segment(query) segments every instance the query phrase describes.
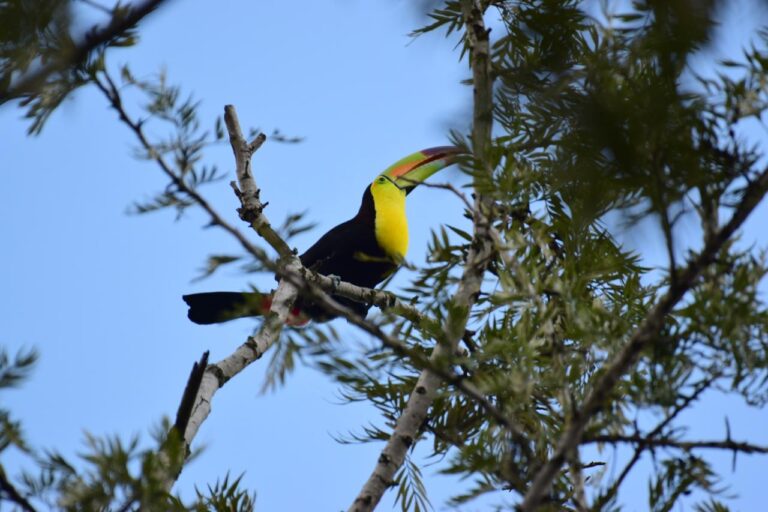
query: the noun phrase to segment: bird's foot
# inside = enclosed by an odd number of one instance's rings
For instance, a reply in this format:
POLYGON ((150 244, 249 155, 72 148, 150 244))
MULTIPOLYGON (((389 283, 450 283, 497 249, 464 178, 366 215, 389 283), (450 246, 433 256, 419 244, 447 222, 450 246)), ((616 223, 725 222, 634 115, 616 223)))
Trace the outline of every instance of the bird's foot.
POLYGON ((331 287, 331 293, 336 292, 342 280, 340 276, 332 274, 331 274, 327 276, 331 281, 332 282, 331 287))

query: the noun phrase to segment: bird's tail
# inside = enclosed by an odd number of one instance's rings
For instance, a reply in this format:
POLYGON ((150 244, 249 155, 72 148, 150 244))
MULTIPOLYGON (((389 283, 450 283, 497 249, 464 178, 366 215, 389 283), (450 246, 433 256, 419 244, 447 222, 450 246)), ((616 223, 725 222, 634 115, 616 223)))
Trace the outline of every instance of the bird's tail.
MULTIPOLYGON (((188 318, 193 322, 199 324, 210 324, 224 322, 238 318, 252 316, 261 316, 269 312, 272 302, 272 294, 267 294, 256 292, 207 292, 186 295, 182 297, 189 307, 188 318)), ((305 326, 311 319, 298 308, 294 307, 285 324, 297 327, 305 326)))

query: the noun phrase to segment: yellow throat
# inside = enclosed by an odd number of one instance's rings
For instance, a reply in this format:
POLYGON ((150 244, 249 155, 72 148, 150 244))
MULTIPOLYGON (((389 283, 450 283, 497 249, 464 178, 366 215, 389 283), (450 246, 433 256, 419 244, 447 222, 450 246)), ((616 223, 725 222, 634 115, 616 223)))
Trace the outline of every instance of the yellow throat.
POLYGON ((394 262, 399 263, 404 259, 408 248, 408 229, 405 206, 406 192, 397 187, 387 178, 380 176, 371 184, 371 193, 373 198, 375 211, 375 236, 379 245, 394 262))

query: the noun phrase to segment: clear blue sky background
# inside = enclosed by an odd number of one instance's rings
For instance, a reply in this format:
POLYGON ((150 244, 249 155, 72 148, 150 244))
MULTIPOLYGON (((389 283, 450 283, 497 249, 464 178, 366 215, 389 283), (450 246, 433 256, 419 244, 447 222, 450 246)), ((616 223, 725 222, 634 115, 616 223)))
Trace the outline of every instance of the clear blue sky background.
MULTIPOLYGON (((195 291, 244 288, 245 279, 232 267, 201 283, 191 283, 209 253, 237 252, 237 246, 222 231, 200 229, 207 219, 194 211, 177 223, 172 211, 144 216, 125 216, 126 206, 159 190, 166 182, 153 165, 130 158, 135 141, 94 89, 82 89, 53 116, 41 137, 28 138, 19 111, 6 106, 0 113, 3 184, 0 188, 0 227, 3 241, 0 256, 0 343, 12 348, 36 346, 43 355, 31 381, 2 399, 24 422, 30 442, 39 447, 55 448, 72 457, 82 446, 83 432, 144 436, 160 417, 174 414, 192 362, 210 348, 212 361, 226 356, 252 331, 252 321, 203 328, 188 322, 181 294, 195 291)), ((256 175, 273 222, 307 208, 317 230, 295 241, 301 250, 322 232, 355 213, 366 183, 391 162, 416 150, 446 143, 448 128, 465 128, 470 96, 459 81, 468 75, 454 48, 456 41, 433 35, 413 41, 406 34, 422 22, 412 2, 299 1, 215 2, 177 0, 145 22, 139 47, 110 53, 111 64, 129 63, 137 77, 150 76, 165 66, 170 79, 201 100, 201 119, 210 126, 228 102, 236 105, 243 124, 307 138, 299 145, 266 144, 255 157, 256 175)), ((283 390, 259 396, 265 363, 259 361, 215 395, 213 411, 196 440, 207 449, 183 474, 178 485, 184 494, 229 472, 246 472, 244 483, 257 491, 259 510, 339 510, 347 507, 372 468, 381 446, 339 446, 331 437, 379 419, 365 406, 338 406, 335 386, 313 371, 301 367, 283 390)), ((764 427, 768 414, 713 398, 688 417, 695 437, 722 437, 725 414, 730 413, 734 437, 768 443, 764 427)), ((423 189, 410 196, 409 213, 412 235, 410 260, 422 263, 429 230, 444 222, 465 226, 459 201, 443 191, 423 189)), ((765 459, 741 456, 730 483, 741 496, 735 509, 754 510, 763 505, 765 459)), ((236 200, 225 182, 205 190, 215 206, 236 224, 236 200)), ((430 495, 437 508, 461 484, 450 478, 433 476, 435 467, 427 467, 430 495)), ((734 10, 730 19, 740 30, 721 40, 724 55, 743 43, 752 22, 749 15, 734 10)), ((649 230, 624 236, 624 241, 654 258, 658 249, 649 230)), ((624 495, 629 510, 645 510, 645 479, 641 476, 624 495)), ((765 241, 761 228, 768 219, 765 206, 748 226, 745 241, 765 241)), ((231 150, 224 144, 207 152, 207 161, 231 170, 231 150)), ((361 336, 341 322, 336 323, 349 340, 361 336)), ((446 170, 442 179, 462 181, 459 172, 446 170)), ((391 493, 380 509, 391 509, 391 493)), ((728 468, 730 455, 717 458, 728 468)), ((465 510, 484 510, 482 502, 465 510)))

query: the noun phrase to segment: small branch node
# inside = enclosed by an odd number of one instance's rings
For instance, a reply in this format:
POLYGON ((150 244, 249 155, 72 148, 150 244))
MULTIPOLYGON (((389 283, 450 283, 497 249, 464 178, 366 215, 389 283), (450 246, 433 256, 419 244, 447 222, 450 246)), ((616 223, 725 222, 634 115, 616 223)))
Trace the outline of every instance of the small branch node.
POLYGON ((264 133, 259 133, 253 141, 248 145, 248 149, 251 154, 255 153, 263 144, 267 138, 264 133))

